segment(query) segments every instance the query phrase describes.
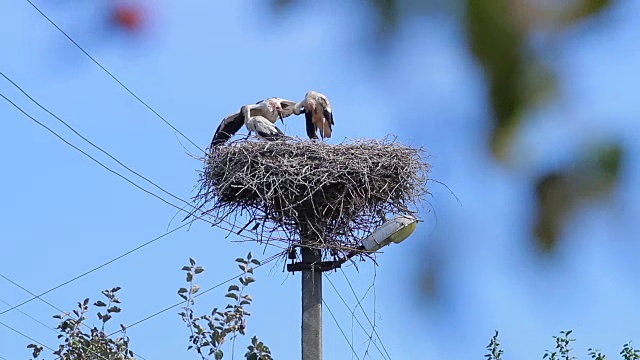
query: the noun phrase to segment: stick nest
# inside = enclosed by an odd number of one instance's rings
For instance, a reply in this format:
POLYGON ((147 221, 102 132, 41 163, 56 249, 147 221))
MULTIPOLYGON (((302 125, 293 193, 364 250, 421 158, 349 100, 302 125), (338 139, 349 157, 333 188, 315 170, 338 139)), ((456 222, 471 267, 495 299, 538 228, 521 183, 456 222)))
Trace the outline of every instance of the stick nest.
POLYGON ((415 214, 428 192, 426 185, 430 166, 426 161, 423 150, 401 145, 393 139, 359 140, 334 145, 306 140, 268 141, 237 141, 219 147, 204 158, 205 166, 200 175, 200 190, 194 199, 203 215, 211 216, 216 223, 225 222, 252 233, 252 239, 258 241, 283 240, 287 245, 298 244, 303 237, 307 246, 327 250, 347 251, 357 249, 361 241, 384 222, 383 214, 415 214))

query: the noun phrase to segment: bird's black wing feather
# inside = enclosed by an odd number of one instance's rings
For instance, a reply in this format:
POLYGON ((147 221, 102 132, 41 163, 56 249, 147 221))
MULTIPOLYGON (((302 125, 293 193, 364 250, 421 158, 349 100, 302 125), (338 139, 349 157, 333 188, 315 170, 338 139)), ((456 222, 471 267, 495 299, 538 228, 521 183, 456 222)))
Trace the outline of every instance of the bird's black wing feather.
POLYGON ((212 148, 223 144, 230 139, 230 137, 240 130, 244 123, 244 117, 242 111, 226 117, 221 123, 218 127, 212 140, 210 147, 212 148))
POLYGON ((310 111, 305 111, 306 127, 307 134, 310 139, 318 139, 318 137, 316 131, 316 127, 313 123, 312 118, 312 112, 310 111))
POLYGON ((329 109, 325 108, 323 110, 323 114, 326 120, 332 125, 334 125, 333 112, 328 110, 329 109))
POLYGON ((259 136, 267 140, 272 141, 278 140, 284 138, 284 134, 280 129, 275 126, 273 126, 274 131, 262 131, 258 128, 259 129, 256 129, 259 136))

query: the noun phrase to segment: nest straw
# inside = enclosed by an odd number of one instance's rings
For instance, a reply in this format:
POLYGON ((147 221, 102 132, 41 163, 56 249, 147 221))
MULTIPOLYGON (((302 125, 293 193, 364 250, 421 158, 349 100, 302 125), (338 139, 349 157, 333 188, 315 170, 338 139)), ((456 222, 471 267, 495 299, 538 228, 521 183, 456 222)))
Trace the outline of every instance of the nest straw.
POLYGON ((300 239, 305 239, 306 246, 327 250, 344 252, 359 248, 360 241, 383 223, 385 214, 415 214, 428 192, 426 185, 430 168, 423 150, 401 145, 394 139, 386 138, 382 140, 356 140, 335 145, 298 139, 271 142, 262 140, 236 141, 217 148, 206 156, 204 169, 200 175, 200 190, 194 199, 201 212, 217 221, 229 221, 237 225, 243 215, 262 225, 260 232, 253 232, 256 241, 285 240, 289 245, 300 244, 300 239))

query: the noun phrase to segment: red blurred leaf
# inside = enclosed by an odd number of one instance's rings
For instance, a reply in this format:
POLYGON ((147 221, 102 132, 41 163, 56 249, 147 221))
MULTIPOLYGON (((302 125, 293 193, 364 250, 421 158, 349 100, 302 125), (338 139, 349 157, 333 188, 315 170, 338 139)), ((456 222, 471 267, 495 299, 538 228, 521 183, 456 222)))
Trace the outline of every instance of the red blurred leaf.
POLYGON ((142 26, 143 22, 143 18, 141 9, 133 5, 129 4, 119 4, 114 7, 112 15, 112 21, 115 25, 128 31, 136 32, 140 30, 142 26))

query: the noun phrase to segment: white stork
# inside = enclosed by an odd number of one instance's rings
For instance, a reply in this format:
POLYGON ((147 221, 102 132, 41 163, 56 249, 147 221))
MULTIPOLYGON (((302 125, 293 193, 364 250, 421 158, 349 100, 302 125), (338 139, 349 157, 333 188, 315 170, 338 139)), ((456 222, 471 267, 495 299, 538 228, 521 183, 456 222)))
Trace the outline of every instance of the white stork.
POLYGON ((246 126, 250 133, 255 132, 258 137, 263 138, 270 141, 280 140, 285 138, 284 133, 277 127, 271 121, 265 117, 261 116, 253 116, 246 122, 246 126))
POLYGON ((330 138, 332 133, 332 125, 334 125, 333 113, 330 102, 326 96, 316 91, 309 91, 306 94, 304 99, 298 103, 295 104, 293 113, 297 115, 301 114, 301 108, 304 108, 307 134, 310 139, 318 139, 317 132, 319 128, 322 139, 323 138, 330 138))
POLYGON ((212 148, 216 146, 224 144, 229 138, 239 131, 243 124, 247 124, 251 117, 259 116, 264 118, 273 124, 279 119, 282 119, 293 114, 295 102, 279 98, 273 97, 258 102, 255 104, 242 106, 240 111, 226 117, 221 122, 216 131, 210 146, 212 148))

